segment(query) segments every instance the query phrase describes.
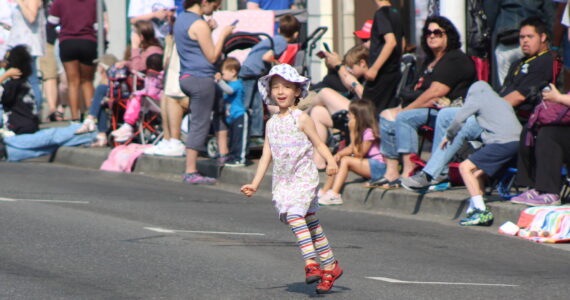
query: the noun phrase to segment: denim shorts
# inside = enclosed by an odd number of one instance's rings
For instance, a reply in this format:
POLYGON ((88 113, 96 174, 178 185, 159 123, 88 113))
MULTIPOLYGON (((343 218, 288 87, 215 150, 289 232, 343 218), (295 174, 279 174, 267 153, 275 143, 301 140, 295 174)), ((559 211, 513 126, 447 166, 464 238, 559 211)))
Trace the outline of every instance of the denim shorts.
POLYGON ((376 159, 368 159, 370 170, 371 177, 371 181, 375 181, 381 179, 384 175, 386 171, 386 164, 383 163, 376 159))
POLYGON ((491 177, 501 174, 501 171, 510 166, 516 164, 516 157, 518 150, 519 142, 508 142, 510 143, 498 144, 489 144, 485 145, 480 149, 472 154, 469 158, 470 161, 487 175, 491 177))

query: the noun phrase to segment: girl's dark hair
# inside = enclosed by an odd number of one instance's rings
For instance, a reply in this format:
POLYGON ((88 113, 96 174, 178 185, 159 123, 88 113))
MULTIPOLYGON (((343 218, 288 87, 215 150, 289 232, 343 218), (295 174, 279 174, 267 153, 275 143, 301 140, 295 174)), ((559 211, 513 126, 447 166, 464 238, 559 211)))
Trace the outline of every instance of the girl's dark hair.
POLYGON ((159 72, 163 70, 163 55, 161 54, 153 54, 149 56, 148 56, 146 60, 146 64, 147 70, 152 70, 157 71, 159 72))
POLYGON ((148 47, 153 46, 157 46, 162 48, 161 44, 156 37, 154 27, 151 21, 143 20, 138 20, 134 25, 136 32, 142 36, 141 40, 141 44, 140 46, 143 51, 147 49, 148 47))
MULTIPOLYGON (((184 0, 183 4, 183 8, 186 9, 187 9, 193 6, 194 5, 198 4, 199 6, 202 2, 202 0, 184 0)), ((216 2, 221 0, 207 0, 207 2, 216 2)))
MULTIPOLYGON (((361 99, 352 101, 349 106, 349 112, 353 114, 355 119, 355 129, 356 135, 353 142, 356 149, 360 152, 363 141, 363 136, 364 132, 367 128, 371 128, 373 132, 374 138, 379 138, 379 129, 378 122, 376 117, 374 104, 370 100, 366 99, 361 99)), ((366 153, 359 153, 364 156, 366 153)))
POLYGON ((21 74, 20 79, 27 79, 32 73, 32 58, 25 45, 18 45, 11 49, 8 54, 6 60, 7 65, 6 69, 12 68, 16 68, 20 70, 21 74))
POLYGON ((421 46, 424 52, 427 55, 426 62, 431 62, 435 57, 432 51, 427 44, 427 37, 426 32, 428 29, 430 23, 435 23, 444 30, 447 37, 447 46, 444 53, 446 53, 452 50, 459 49, 461 46, 460 37, 458 32, 456 28, 450 20, 444 17, 440 16, 432 16, 426 20, 422 29, 421 46))

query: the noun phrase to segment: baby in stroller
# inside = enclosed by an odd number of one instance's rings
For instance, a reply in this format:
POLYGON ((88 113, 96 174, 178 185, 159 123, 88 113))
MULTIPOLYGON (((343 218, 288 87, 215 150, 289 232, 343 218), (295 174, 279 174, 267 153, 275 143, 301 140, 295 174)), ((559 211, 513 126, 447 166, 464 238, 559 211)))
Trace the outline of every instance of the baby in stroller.
POLYGON ((111 134, 114 138, 115 142, 122 143, 131 139, 134 135, 134 128, 139 118, 143 97, 149 97, 155 100, 160 100, 162 96, 164 87, 163 82, 164 77, 163 64, 163 55, 159 54, 153 54, 148 57, 146 61, 147 68, 144 79, 144 89, 137 91, 135 91, 127 101, 125 112, 123 116, 124 123, 117 129, 111 132, 111 134))

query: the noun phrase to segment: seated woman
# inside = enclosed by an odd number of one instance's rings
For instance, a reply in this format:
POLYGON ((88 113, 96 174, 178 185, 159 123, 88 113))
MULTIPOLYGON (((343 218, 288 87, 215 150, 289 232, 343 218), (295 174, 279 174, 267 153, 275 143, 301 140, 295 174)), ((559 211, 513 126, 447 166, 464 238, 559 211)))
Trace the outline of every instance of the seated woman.
POLYGON ((319 192, 319 204, 324 206, 327 205, 340 205, 343 203, 340 193, 350 170, 359 175, 374 181, 382 178, 386 168, 379 147, 379 135, 375 113, 375 106, 371 101, 364 99, 351 102, 349 106, 349 113, 350 145, 346 147, 334 155, 335 160, 340 163, 339 172, 335 175, 329 176, 324 186, 319 192))
POLYGON ((381 151, 386 161, 387 169, 385 177, 371 184, 384 188, 400 188, 399 156, 402 155, 403 164, 402 177, 408 177, 415 167, 410 158, 411 154, 418 152, 418 138, 417 129, 424 125, 433 126, 443 96, 451 100, 464 98, 471 83, 476 80, 476 73, 473 63, 460 49, 461 45, 458 31, 446 17, 436 16, 427 19, 423 29, 421 44, 427 57, 420 70, 419 77, 412 90, 403 93, 403 102, 401 106, 383 111, 380 117, 381 136, 383 140, 381 151))
MULTIPOLYGON (((333 127, 333 115, 342 111, 347 111, 351 100, 362 98, 363 86, 360 82, 364 79, 364 75, 368 69, 368 63, 369 50, 363 46, 355 46, 346 53, 344 59, 344 64, 341 63, 339 56, 335 53, 326 53, 326 59, 327 65, 335 66, 342 81, 346 88, 350 90, 350 99, 342 95, 338 92, 329 88, 322 89, 312 101, 310 111, 310 115, 314 122, 321 141, 326 142, 328 135, 328 129, 333 127)), ((324 159, 315 151, 314 161, 319 169, 325 168, 326 164, 324 159)))
MULTIPOLYGON (((131 35, 131 55, 128 61, 115 62, 115 67, 121 68, 126 66, 132 73, 143 72, 147 69, 146 62, 149 56, 156 54, 163 54, 163 50, 158 40, 155 36, 153 24, 151 21, 137 21, 134 26, 134 30, 131 35)), ((101 107, 101 103, 108 90, 108 84, 102 82, 100 86, 98 86, 91 105, 94 106, 80 128, 78 129, 77 134, 95 131, 97 128, 96 122, 97 118, 100 114, 101 107)), ((106 142, 100 136, 98 139, 98 145, 105 145, 106 142)), ((101 66, 101 58, 100 57, 99 66, 101 66)), ((104 66, 105 69, 111 66, 104 66)))
POLYGON ((7 71, 0 78, 4 88, 1 98, 1 103, 7 115, 5 126, 6 131, 13 132, 4 138, 0 137, 0 160, 18 161, 41 156, 53 153, 59 146, 75 146, 89 143, 94 139, 95 134, 74 135, 80 124, 75 124, 65 127, 59 127, 39 130, 39 119, 36 114, 36 105, 31 85, 27 81, 32 72, 32 58, 24 45, 13 47, 7 58, 7 71))
MULTIPOLYGON (((524 193, 511 199, 511 202, 532 206, 551 205, 560 205, 561 203, 559 195, 562 185, 561 167, 565 162, 568 169, 570 165, 570 126, 566 125, 550 125, 539 128, 533 148, 525 144, 526 130, 523 130, 521 141, 519 145, 519 150, 517 168, 516 183, 521 186, 527 186, 531 188, 524 193)), ((550 102, 559 103, 570 107, 570 94, 563 95, 551 84, 551 92, 543 92, 543 99, 550 102)))

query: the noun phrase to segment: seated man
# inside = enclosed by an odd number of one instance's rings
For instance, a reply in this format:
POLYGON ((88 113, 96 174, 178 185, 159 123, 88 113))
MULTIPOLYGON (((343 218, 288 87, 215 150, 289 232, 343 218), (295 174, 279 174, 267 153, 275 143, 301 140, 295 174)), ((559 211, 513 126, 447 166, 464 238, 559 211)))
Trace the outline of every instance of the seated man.
POLYGON ((424 125, 433 123, 438 110, 433 108, 435 103, 442 97, 446 97, 452 100, 464 97, 470 84, 476 79, 475 69, 472 61, 460 49, 461 45, 458 32, 453 24, 447 18, 436 16, 427 19, 423 29, 422 40, 422 47, 427 56, 420 72, 420 77, 415 84, 413 91, 407 91, 401 107, 382 111, 380 118, 381 138, 381 146, 387 167, 387 171, 383 178, 370 184, 385 188, 398 188, 400 175, 398 158, 402 154, 403 166, 402 177, 407 177, 416 166, 411 162, 410 155, 418 151, 418 142, 417 129, 424 125))
MULTIPOLYGON (((505 83, 497 93, 514 107, 518 117, 530 115, 536 104, 531 92, 539 90, 544 85, 552 81, 553 56, 548 48, 548 39, 546 31, 546 25, 538 18, 528 18, 520 24, 520 42, 522 50, 525 56, 518 62, 511 65, 505 83)), ((402 185, 409 190, 423 192, 433 184, 432 179, 439 177, 442 173, 446 173, 447 165, 465 141, 476 140, 480 137, 482 130, 474 117, 470 117, 452 142, 444 150, 439 147, 446 131, 459 109, 455 108, 446 108, 439 113, 436 121, 435 132, 432 150, 432 156, 423 170, 412 177, 402 180, 402 185)), ((490 93, 495 93, 489 85, 486 86, 490 93)))
POLYGON ((25 46, 16 46, 10 51, 7 61, 7 71, 0 77, 0 81, 3 85, 3 90, 1 98, 1 103, 7 115, 4 131, 5 138, 0 137, 0 160, 18 161, 41 156, 53 153, 59 146, 74 146, 91 143, 95 139, 96 133, 78 135, 74 132, 80 128, 82 124, 74 124, 67 127, 62 127, 39 130, 39 119, 36 114, 34 95, 31 87, 27 80, 32 72, 31 63, 32 59, 25 46))

